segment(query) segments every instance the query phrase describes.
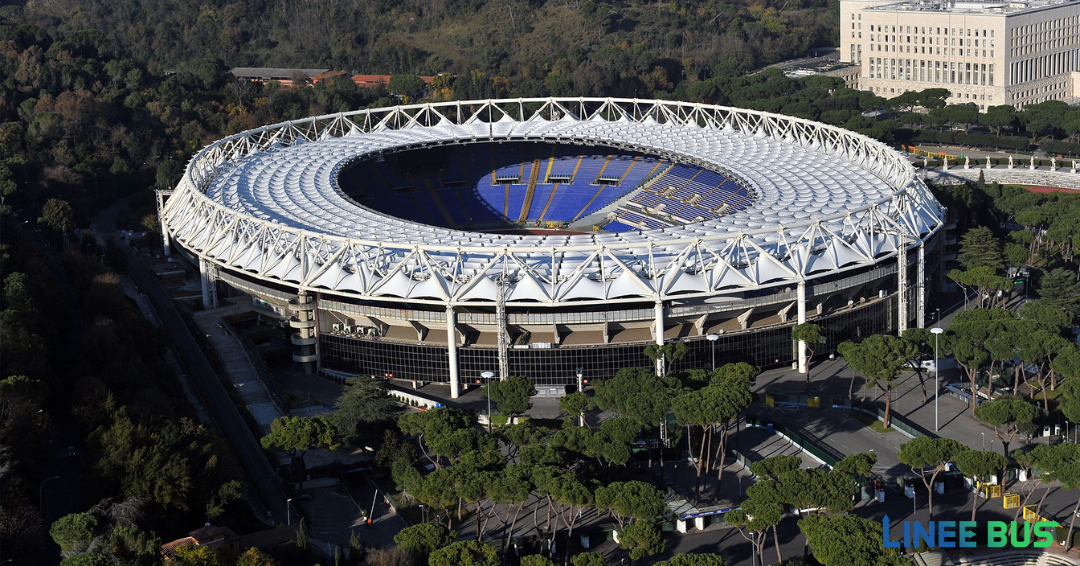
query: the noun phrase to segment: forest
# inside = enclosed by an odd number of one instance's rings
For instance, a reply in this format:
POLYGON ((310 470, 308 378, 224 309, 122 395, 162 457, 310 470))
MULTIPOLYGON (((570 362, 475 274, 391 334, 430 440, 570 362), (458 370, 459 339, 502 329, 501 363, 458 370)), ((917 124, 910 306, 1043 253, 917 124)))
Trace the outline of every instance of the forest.
POLYGON ((155 71, 176 71, 193 59, 220 57, 228 66, 330 68, 370 74, 468 74, 474 70, 516 82, 543 81, 551 74, 575 82, 575 94, 603 96, 629 94, 644 87, 653 72, 672 82, 709 72, 720 60, 733 59, 750 68, 804 55, 809 48, 836 44, 840 2, 834 0, 676 1, 669 2, 576 0, 572 1, 516 0, 490 3, 478 0, 331 1, 242 0, 235 2, 217 0, 195 3, 172 0, 149 0, 121 3, 62 0, 7 7, 0 14, 61 33, 99 29, 102 43, 116 56, 144 61, 155 71), (633 45, 632 62, 617 54, 633 45))
MULTIPOLYGON (((134 210, 152 211, 152 189, 172 187, 195 151, 224 136, 282 120, 399 103, 393 93, 413 75, 441 74, 423 99, 458 100, 500 96, 636 96, 736 105, 824 121, 891 143, 954 143, 1080 154, 1080 112, 1055 101, 1025 108, 993 107, 983 114, 968 106, 946 106, 937 88, 885 100, 828 77, 789 78, 776 70, 747 72, 835 42, 838 4, 799 0, 755 2, 481 2, 473 0, 184 2, 168 0, 116 3, 57 0, 0 8, 0 362, 0 549, 17 551, 15 564, 36 564, 65 552, 65 564, 102 564, 85 557, 107 547, 127 563, 156 563, 160 543, 212 518, 233 525, 250 524, 238 501, 244 477, 217 433, 196 423, 164 354, 169 338, 148 323, 121 288, 127 258, 115 243, 101 246, 89 231, 91 218, 117 199, 130 196, 134 210), (91 469, 84 508, 47 535, 38 498, 48 462, 62 446, 40 449, 60 430, 75 430, 91 469), (389 88, 362 88, 345 79, 298 89, 237 81, 227 72, 230 66, 321 67, 397 75, 389 88), (862 113, 885 108, 889 119, 877 120, 862 113), (36 246, 34 233, 49 244, 36 246)), ((977 234, 989 258, 955 273, 954 280, 974 290, 1003 288, 1006 267, 1026 266, 1037 273, 1045 302, 1075 318, 1080 312, 1076 299, 1077 199, 984 184, 939 189, 938 194, 971 228, 1011 223, 1026 229, 977 234)), ((587 478, 563 477, 546 468, 572 458, 623 460, 628 436, 615 420, 605 429, 534 432, 530 427, 506 430, 499 439, 469 436, 470 447, 482 455, 495 442, 514 445, 545 468, 520 478, 526 485, 558 480, 567 501, 578 496, 577 484, 610 478, 607 468, 587 478)), ((448 509, 463 499, 438 490, 446 472, 419 478, 416 453, 395 469, 393 434, 384 465, 394 478, 429 497, 452 497, 448 509)), ((1035 399, 1048 412, 1077 410, 1076 379, 1066 379, 1062 397, 1035 399)), ((1056 377, 1075 373, 1075 355, 1031 379, 1031 391, 1046 392, 1056 377)), ((711 376, 698 375, 696 382, 671 383, 671 397, 711 394, 711 376)), ((130 213, 120 218, 121 228, 158 228, 152 217, 130 213)), ((434 424, 405 418, 400 429, 412 435, 434 424)), ((993 322, 1021 335, 1027 327, 1012 319, 993 322)), ((657 544, 651 529, 637 528, 642 546, 657 544)), ((807 523, 807 536, 828 531, 807 523)), ((987 321, 972 320, 973 337, 987 321)), ((970 363, 990 363, 987 352, 970 363)), ((455 431, 463 420, 449 413, 455 431)), ((447 459, 465 457, 456 447, 447 459)), ((477 472, 492 471, 479 459, 477 472)), ((627 512, 627 527, 638 524, 627 512)))

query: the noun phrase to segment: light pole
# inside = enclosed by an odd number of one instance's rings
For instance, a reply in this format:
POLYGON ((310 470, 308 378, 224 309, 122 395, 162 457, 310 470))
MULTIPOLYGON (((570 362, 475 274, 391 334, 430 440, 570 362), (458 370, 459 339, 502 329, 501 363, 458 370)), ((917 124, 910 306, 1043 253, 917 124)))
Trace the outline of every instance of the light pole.
POLYGON ((45 484, 50 481, 55 480, 60 478, 60 476, 55 476, 45 480, 40 484, 39 489, 39 500, 40 514, 43 520, 43 522, 47 522, 47 518, 45 514, 44 503, 44 493, 43 489, 45 484))
POLYGON ((487 400, 488 431, 490 434, 492 429, 491 416, 491 408, 490 385, 490 379, 494 377, 495 373, 491 371, 485 371, 480 374, 487 382, 485 384, 487 400))
POLYGON ((288 499, 287 500, 287 526, 291 526, 291 503, 292 499, 290 498, 288 499))
POLYGON ((426 517, 425 506, 422 504, 419 505, 422 515, 422 519, 426 524, 426 517))
MULTIPOLYGON (((576 370, 577 384, 578 392, 584 393, 583 388, 584 383, 583 380, 583 368, 579 367, 576 370)), ((579 416, 579 427, 585 427, 584 416, 584 411, 579 416)))
POLYGON ((715 334, 709 334, 705 337, 712 343, 712 369, 714 372, 716 368, 715 357, 715 345, 718 339, 719 339, 719 335, 715 334))
POLYGON ((980 434, 982 435, 982 450, 984 451, 986 450, 985 437, 985 432, 981 432, 980 434))
POLYGON ((939 415, 938 408, 939 404, 938 400, 940 391, 939 380, 940 371, 939 366, 939 356, 938 352, 939 340, 939 336, 943 333, 943 329, 939 327, 932 327, 931 332, 935 338, 935 414, 935 432, 939 431, 939 415))

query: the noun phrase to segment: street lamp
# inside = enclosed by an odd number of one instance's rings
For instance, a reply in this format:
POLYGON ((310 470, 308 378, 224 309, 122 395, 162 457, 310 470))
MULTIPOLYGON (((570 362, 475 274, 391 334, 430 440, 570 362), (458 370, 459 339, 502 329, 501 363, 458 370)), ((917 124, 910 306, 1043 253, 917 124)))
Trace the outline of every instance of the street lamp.
POLYGON ((712 343, 712 369, 714 372, 716 368, 715 357, 715 346, 716 342, 719 338, 719 335, 715 334, 709 334, 705 337, 712 343))
POLYGON ((292 499, 290 498, 288 499, 287 500, 287 526, 291 526, 291 503, 292 499))
POLYGON ((939 423, 938 402, 940 389, 939 380, 940 371, 938 358, 939 358, 938 348, 939 344, 939 336, 943 333, 943 329, 939 327, 935 327, 930 330, 935 338, 935 422, 935 432, 939 431, 939 423))
MULTIPOLYGON (((576 370, 577 384, 577 388, 578 392, 584 393, 583 388, 584 383, 583 378, 583 368, 579 367, 576 370)), ((585 427, 584 416, 584 411, 579 416, 579 427, 585 427)))
POLYGON ((488 408, 487 412, 488 418, 488 432, 491 433, 492 428, 491 417, 492 413, 491 412, 490 383, 490 379, 494 377, 495 373, 491 371, 485 371, 481 373, 481 377, 482 377, 489 382, 485 384, 487 389, 486 393, 487 397, 487 402, 488 408))
POLYGON ((980 434, 982 435, 982 450, 984 451, 986 450, 985 437, 985 432, 981 432, 980 434))
POLYGON ((45 514, 44 507, 44 493, 43 489, 45 484, 50 481, 55 480, 60 478, 60 476, 55 476, 45 480, 40 484, 39 489, 39 502, 40 514, 43 519, 43 521, 47 522, 47 518, 45 514))
POLYGON ((426 524, 426 513, 425 506, 422 504, 419 505, 422 515, 422 519, 426 524))

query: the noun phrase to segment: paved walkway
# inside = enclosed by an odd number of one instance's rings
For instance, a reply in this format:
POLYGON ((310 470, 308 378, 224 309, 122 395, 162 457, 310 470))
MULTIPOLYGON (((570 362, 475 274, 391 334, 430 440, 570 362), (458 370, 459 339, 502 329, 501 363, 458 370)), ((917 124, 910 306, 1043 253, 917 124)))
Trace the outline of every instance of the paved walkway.
POLYGON ((242 400, 244 405, 258 424, 260 431, 263 435, 270 433, 270 424, 282 414, 271 401, 270 395, 253 367, 241 342, 221 325, 221 319, 226 316, 248 310, 225 300, 225 305, 215 309, 210 309, 194 312, 194 318, 201 331, 213 347, 230 383, 242 400))

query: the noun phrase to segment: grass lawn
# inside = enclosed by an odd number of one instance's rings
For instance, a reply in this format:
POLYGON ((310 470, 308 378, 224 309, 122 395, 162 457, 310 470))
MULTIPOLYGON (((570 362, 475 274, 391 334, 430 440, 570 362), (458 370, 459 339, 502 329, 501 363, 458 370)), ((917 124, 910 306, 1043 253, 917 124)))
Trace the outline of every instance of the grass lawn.
POLYGON ((896 431, 891 427, 887 429, 884 429, 883 422, 874 417, 858 411, 851 416, 875 432, 880 433, 891 433, 896 431))

